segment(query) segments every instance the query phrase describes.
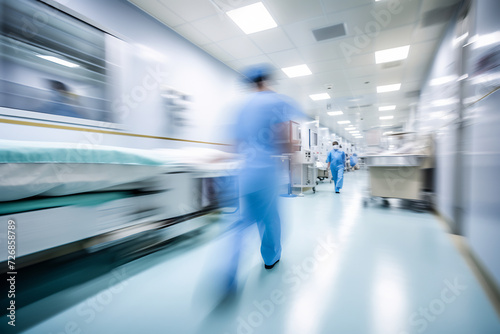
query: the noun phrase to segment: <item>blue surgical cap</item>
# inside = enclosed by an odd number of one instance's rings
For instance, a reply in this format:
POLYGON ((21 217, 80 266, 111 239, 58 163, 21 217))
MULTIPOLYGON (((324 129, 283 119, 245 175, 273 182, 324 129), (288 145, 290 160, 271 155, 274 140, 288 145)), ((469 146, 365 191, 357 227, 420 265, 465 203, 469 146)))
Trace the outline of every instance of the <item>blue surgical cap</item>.
POLYGON ((243 72, 244 80, 248 82, 256 82, 268 79, 271 75, 273 70, 271 66, 266 64, 260 64, 256 65, 253 65, 246 68, 243 72))

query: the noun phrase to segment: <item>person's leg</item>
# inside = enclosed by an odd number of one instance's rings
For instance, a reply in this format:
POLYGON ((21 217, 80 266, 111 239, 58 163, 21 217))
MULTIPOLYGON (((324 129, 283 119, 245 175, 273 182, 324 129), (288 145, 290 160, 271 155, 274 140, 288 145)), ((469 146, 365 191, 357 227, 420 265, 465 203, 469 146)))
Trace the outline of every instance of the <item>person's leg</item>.
POLYGON ((335 168, 331 168, 331 170, 332 180, 334 184, 335 190, 337 190, 337 182, 338 174, 335 168))
POLYGON ((248 195, 252 206, 253 215, 256 219, 261 239, 261 254, 265 264, 268 266, 275 264, 281 257, 281 224, 277 207, 277 197, 274 190, 268 187, 267 189, 248 195))
POLYGON ((281 222, 276 208, 272 208, 264 218, 263 221, 259 222, 258 224, 262 242, 261 245, 261 253, 265 264, 269 266, 273 265, 280 259, 282 250, 281 245, 281 222))
POLYGON ((344 174, 344 170, 341 166, 337 171, 337 181, 336 186, 337 192, 341 190, 339 189, 342 189, 343 185, 344 174))

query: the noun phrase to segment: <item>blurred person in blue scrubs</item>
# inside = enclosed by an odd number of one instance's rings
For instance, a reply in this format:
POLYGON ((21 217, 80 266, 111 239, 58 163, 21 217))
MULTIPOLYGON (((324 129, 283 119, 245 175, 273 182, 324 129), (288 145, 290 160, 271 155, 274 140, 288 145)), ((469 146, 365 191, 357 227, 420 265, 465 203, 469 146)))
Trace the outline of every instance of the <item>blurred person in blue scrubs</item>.
POLYGON ((340 194, 340 190, 343 186, 343 181, 345 161, 346 161, 345 152, 340 150, 338 142, 334 141, 332 144, 333 148, 328 154, 326 162, 328 163, 327 169, 330 168, 332 176, 333 181, 335 186, 335 192, 340 194))
POLYGON ((41 107, 41 112, 57 115, 64 116, 82 118, 86 118, 85 116, 80 114, 76 108, 77 104, 74 93, 73 95, 67 85, 59 81, 53 80, 47 80, 49 86, 51 91, 50 101, 41 107))
POLYGON ((358 165, 357 167, 358 158, 357 153, 353 153, 350 157, 350 168, 351 166, 352 170, 359 169, 358 165))
POLYGON ((228 286, 235 285, 243 238, 246 230, 255 223, 258 227, 261 243, 260 252, 266 269, 272 269, 280 259, 282 251, 281 242, 281 223, 277 205, 279 193, 279 184, 280 176, 277 156, 291 151, 288 141, 289 120, 305 117, 292 99, 271 90, 268 85, 272 72, 271 67, 264 65, 258 65, 247 68, 244 72, 244 78, 254 91, 244 101, 238 108, 236 122, 233 129, 236 152, 243 158, 243 165, 239 174, 239 183, 241 210, 241 219, 230 228, 233 233, 231 259, 228 286))

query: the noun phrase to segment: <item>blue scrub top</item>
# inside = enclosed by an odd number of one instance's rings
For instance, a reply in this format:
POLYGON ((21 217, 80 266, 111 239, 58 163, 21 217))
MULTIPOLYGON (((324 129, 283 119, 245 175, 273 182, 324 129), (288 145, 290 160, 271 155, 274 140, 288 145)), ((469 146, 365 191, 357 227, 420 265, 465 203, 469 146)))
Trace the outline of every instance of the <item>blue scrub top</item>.
POLYGON ((51 97, 51 101, 46 104, 41 108, 40 112, 42 112, 56 115, 73 117, 86 118, 76 112, 75 108, 72 105, 72 101, 68 98, 57 92, 53 92, 51 97))
POLYGON ((293 100, 283 95, 270 91, 264 91, 251 94, 240 109, 235 127, 236 151, 244 157, 245 163, 240 174, 240 191, 245 194, 276 186, 278 181, 277 168, 278 159, 271 156, 281 154, 278 144, 278 137, 282 128, 278 125, 302 115, 299 109, 293 100))
POLYGON ((357 164, 358 158, 356 154, 353 154, 350 158, 350 163, 351 167, 353 167, 357 164))
POLYGON ((330 162, 331 163, 330 167, 331 169, 338 168, 344 168, 345 164, 345 152, 343 151, 332 149, 328 154, 328 156, 326 162, 330 162))

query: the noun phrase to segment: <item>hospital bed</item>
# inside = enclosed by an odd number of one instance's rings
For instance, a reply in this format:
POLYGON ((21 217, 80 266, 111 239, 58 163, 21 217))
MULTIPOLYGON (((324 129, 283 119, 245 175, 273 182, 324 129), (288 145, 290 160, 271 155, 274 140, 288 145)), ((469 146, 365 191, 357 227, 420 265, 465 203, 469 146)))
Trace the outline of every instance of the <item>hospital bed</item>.
MULTIPOLYGON (((7 240, 7 223, 14 220, 16 227, 16 256, 29 262, 49 258, 76 248, 99 248, 146 230, 159 229, 169 226, 180 217, 205 213, 230 202, 234 204, 237 194, 232 181, 240 163, 233 155, 219 150, 198 148, 146 150, 96 145, 0 140, 0 243, 5 245, 7 240), (219 189, 214 195, 213 187, 219 189)), ((7 261, 7 252, 0 254, 0 262, 7 261)), ((176 226, 177 234, 183 233, 187 230, 176 226)))

